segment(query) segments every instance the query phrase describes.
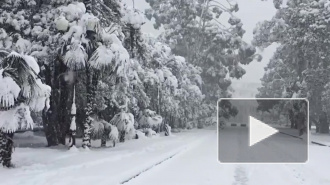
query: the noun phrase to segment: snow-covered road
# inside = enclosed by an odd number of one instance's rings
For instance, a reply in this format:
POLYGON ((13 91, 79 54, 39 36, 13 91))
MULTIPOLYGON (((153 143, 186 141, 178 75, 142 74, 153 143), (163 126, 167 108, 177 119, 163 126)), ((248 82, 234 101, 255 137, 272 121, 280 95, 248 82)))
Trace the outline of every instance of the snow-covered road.
POLYGON ((289 162, 301 163, 306 161, 308 152, 307 147, 307 141, 303 140, 290 136, 280 133, 275 134, 268 138, 250 147, 249 144, 249 129, 245 127, 231 128, 230 127, 220 131, 219 137, 219 147, 221 152, 219 156, 222 162, 261 162, 270 161, 275 163, 280 162, 282 163, 289 162))
POLYGON ((103 185, 116 185, 120 184, 133 185, 233 185, 273 185, 316 185, 326 185, 330 184, 330 177, 328 174, 328 164, 330 164, 330 148, 314 145, 310 145, 310 159, 307 164, 285 165, 281 164, 273 165, 265 165, 247 164, 243 165, 229 164, 221 164, 217 162, 217 135, 215 130, 195 130, 176 134, 170 137, 160 137, 149 139, 133 140, 117 145, 119 147, 103 149, 93 149, 90 151, 83 151, 81 150, 74 152, 61 149, 29 148, 17 148, 14 154, 14 161, 18 167, 14 169, 4 169, 0 168, 0 184, 11 185, 61 185, 71 184, 88 185, 92 184, 103 185))
POLYGON ((217 136, 215 132, 210 132, 208 137, 194 147, 178 155, 158 166, 142 174, 138 177, 130 181, 127 185, 151 185, 155 184, 160 185, 238 185, 306 185, 323 185, 330 184, 330 176, 326 173, 329 160, 326 154, 330 154, 330 148, 311 145, 310 161, 306 164, 246 164, 242 165, 234 164, 221 164, 217 162, 217 136))

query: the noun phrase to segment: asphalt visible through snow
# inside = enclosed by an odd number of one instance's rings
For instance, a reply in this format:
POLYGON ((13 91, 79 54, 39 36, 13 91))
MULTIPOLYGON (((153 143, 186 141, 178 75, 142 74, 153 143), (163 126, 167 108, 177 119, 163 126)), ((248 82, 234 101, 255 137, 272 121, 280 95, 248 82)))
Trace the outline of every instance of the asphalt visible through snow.
POLYGON ((219 142, 218 144, 220 152, 219 153, 219 158, 221 162, 230 162, 235 163, 242 162, 249 163, 260 162, 283 163, 303 163, 307 161, 308 149, 307 141, 287 135, 280 133, 278 133, 250 147, 249 144, 249 128, 243 127, 236 127, 234 128, 230 127, 220 131, 219 136, 219 142))

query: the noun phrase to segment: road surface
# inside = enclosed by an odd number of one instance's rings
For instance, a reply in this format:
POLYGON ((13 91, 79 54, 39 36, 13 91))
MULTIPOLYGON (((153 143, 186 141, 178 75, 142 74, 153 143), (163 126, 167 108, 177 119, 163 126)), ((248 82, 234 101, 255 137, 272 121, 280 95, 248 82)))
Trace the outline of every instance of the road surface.
MULTIPOLYGON (((201 142, 193 147, 183 152, 159 165, 156 166, 125 183, 127 185, 170 185, 253 185, 280 185, 310 185, 317 184, 321 185, 330 184, 330 177, 325 173, 318 173, 320 172, 316 166, 322 166, 322 160, 316 158, 316 154, 313 153, 310 164, 294 164, 292 165, 286 164, 220 164, 217 160, 217 135, 215 131, 210 131, 207 137, 201 138, 201 142)), ((330 149, 313 146, 326 151, 330 149)), ((241 131, 237 132, 233 131, 236 135, 240 135, 241 131)), ((325 154, 323 158, 327 158, 325 154)), ((277 139, 284 139, 280 137, 277 139)), ((313 149, 315 153, 317 151, 313 149)))
POLYGON ((293 137, 280 133, 278 133, 250 147, 249 144, 249 128, 243 127, 229 127, 225 129, 220 131, 219 136, 219 142, 218 144, 220 152, 219 154, 219 158, 221 162, 231 162, 235 163, 240 162, 261 162, 284 163, 293 162, 298 163, 302 163, 307 161, 308 150, 306 141, 293 137))
MULTIPOLYGON (((279 164, 274 165, 268 164, 259 165, 253 164, 220 164, 217 160, 217 134, 216 130, 195 129, 174 134, 168 138, 163 135, 157 137, 134 140, 130 140, 124 143, 120 143, 114 148, 93 148, 87 151, 81 148, 68 151, 66 147, 62 148, 16 148, 12 159, 17 168, 11 169, 0 168, 0 184, 13 185, 70 185, 74 184, 85 185, 95 184, 100 185, 117 185, 121 184, 128 185, 266 185, 330 185, 330 178, 327 164, 330 164, 330 148, 316 145, 310 145, 310 155, 308 163, 291 165, 279 164)), ((42 139, 31 135, 26 136, 22 135, 14 140, 19 144, 23 138, 29 140, 32 138, 42 139)), ((227 141, 227 146, 232 147, 231 141, 227 141)), ((272 152, 276 152, 275 148, 271 146, 272 152)))

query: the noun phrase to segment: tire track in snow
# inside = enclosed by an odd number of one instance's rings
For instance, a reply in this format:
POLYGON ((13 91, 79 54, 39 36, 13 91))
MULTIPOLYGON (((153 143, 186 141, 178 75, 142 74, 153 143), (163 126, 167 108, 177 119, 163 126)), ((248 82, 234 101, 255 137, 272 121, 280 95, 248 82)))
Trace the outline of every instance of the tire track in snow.
POLYGON ((297 180, 298 180, 300 185, 305 185, 306 183, 305 181, 307 180, 304 178, 305 176, 302 171, 301 171, 296 168, 294 167, 296 166, 286 164, 285 166, 290 169, 290 170, 292 173, 292 174, 296 179, 297 180))
POLYGON ((146 172, 152 170, 153 168, 158 166, 162 164, 167 161, 168 161, 176 156, 181 153, 183 153, 188 150, 195 147, 195 146, 200 144, 201 143, 207 138, 210 136, 206 136, 199 140, 190 144, 189 144, 170 156, 154 164, 147 168, 132 176, 121 182, 120 184, 125 184, 138 177, 142 175, 146 172))
POLYGON ((169 160, 175 156, 179 153, 183 151, 182 150, 172 155, 167 158, 166 158, 159 162, 147 168, 135 175, 126 180, 121 182, 120 184, 124 184, 139 176, 143 173, 147 171, 148 171, 156 166, 157 166, 168 160, 169 160))

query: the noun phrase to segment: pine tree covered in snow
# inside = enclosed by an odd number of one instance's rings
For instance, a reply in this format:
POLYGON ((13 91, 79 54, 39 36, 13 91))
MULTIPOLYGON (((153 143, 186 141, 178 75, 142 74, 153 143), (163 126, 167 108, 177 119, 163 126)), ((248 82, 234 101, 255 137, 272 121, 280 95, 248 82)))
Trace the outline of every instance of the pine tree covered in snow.
MULTIPOLYGON (((280 44, 280 46, 275 54, 271 63, 278 65, 283 65, 277 67, 273 66, 267 69, 265 77, 263 79, 264 83, 260 94, 272 93, 268 89, 271 84, 273 78, 283 91, 282 96, 279 92, 276 96, 289 97, 305 97, 309 99, 311 111, 311 120, 318 120, 322 114, 322 95, 325 90, 325 86, 329 81, 329 57, 330 53, 328 48, 329 44, 329 36, 330 32, 327 28, 329 19, 329 3, 325 1, 318 1, 308 0, 304 1, 288 0, 285 5, 282 1, 274 1, 275 7, 278 9, 276 15, 270 20, 259 23, 255 29, 254 44, 259 47, 266 47, 275 42, 280 44), (281 84, 282 79, 286 82, 281 84)), ((328 123, 322 122, 321 125, 325 125, 324 128, 328 128, 328 123)), ((325 129, 324 132, 328 132, 329 129, 325 129)))
POLYGON ((163 117, 163 124, 167 123, 174 127, 178 127, 185 128, 185 124, 190 120, 195 119, 190 115, 194 115, 193 110, 196 109, 196 114, 198 105, 202 100, 204 98, 199 87, 202 83, 201 76, 200 78, 201 69, 193 65, 186 62, 184 58, 173 54, 169 46, 161 42, 150 35, 144 35, 143 37, 146 49, 145 60, 142 60, 137 67, 138 71, 134 78, 138 79, 137 82, 142 82, 145 90, 146 95, 150 98, 148 105, 150 110, 154 111, 163 117))
POLYGON ((233 15, 238 11, 238 5, 228 1, 228 4, 224 4, 211 0, 200 1, 196 0, 171 1, 163 0, 158 1, 154 0, 147 0, 152 9, 147 10, 146 14, 149 19, 155 18, 155 28, 163 27, 165 31, 162 35, 163 40, 172 48, 174 54, 185 57, 187 63, 195 65, 201 68, 201 76, 204 83, 199 85, 205 95, 203 102, 205 107, 211 108, 206 114, 200 116, 200 118, 205 118, 210 116, 212 112, 215 112, 216 102, 219 98, 229 97, 228 88, 231 83, 230 78, 240 78, 245 74, 245 70, 241 66, 241 64, 248 64, 257 57, 259 60, 259 56, 255 55, 255 48, 245 43, 242 39, 244 32, 240 19, 233 15), (222 22, 223 13, 229 15, 228 24, 222 22))

